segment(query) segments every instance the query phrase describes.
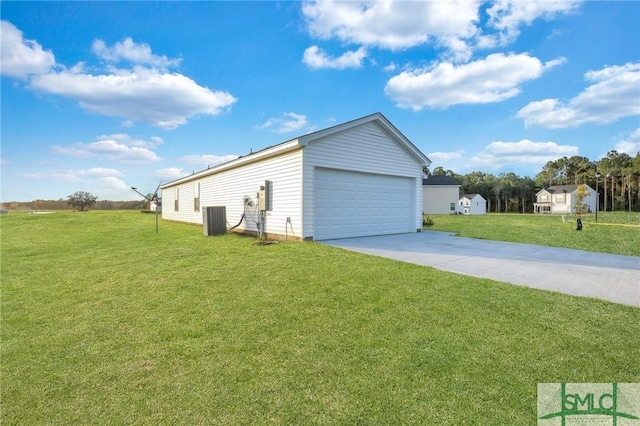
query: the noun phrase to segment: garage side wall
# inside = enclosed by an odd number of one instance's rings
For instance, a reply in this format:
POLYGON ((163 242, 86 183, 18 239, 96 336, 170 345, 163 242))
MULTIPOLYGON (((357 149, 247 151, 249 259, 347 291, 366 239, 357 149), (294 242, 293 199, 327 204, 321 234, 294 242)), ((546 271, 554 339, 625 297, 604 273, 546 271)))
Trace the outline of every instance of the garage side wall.
POLYGON ((244 211, 246 219, 236 230, 256 232, 258 219, 257 192, 266 179, 272 182, 272 210, 267 212, 265 232, 300 237, 302 236, 302 213, 301 204, 302 184, 301 180, 302 170, 302 150, 296 151, 224 171, 189 182, 163 189, 163 219, 199 224, 202 224, 202 208, 210 206, 225 206, 228 226, 237 225, 244 211), (199 209, 195 210, 194 199, 199 190, 199 209), (176 190, 179 197, 177 212, 174 207, 176 190), (244 199, 249 199, 252 205, 246 207, 244 199), (290 217, 290 224, 286 221, 290 217))
POLYGON ((426 214, 449 214, 456 213, 458 208, 459 192, 459 186, 443 185, 425 185, 423 188, 423 205, 422 212, 426 214), (451 204, 453 204, 453 211, 451 208, 451 204))
POLYGON ((304 238, 314 238, 315 224, 314 216, 315 208, 315 172, 317 167, 343 170, 347 170, 377 174, 407 177, 415 179, 413 208, 415 219, 415 226, 414 230, 422 228, 422 166, 380 127, 373 122, 369 122, 341 133, 311 142, 304 149, 304 238))

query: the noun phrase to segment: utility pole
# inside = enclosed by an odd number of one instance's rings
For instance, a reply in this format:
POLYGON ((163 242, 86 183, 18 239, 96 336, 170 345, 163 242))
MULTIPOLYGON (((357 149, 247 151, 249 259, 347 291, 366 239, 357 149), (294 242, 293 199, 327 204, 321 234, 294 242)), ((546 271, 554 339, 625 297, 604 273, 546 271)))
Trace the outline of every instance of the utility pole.
POLYGON ((139 192, 136 187, 131 187, 131 189, 140 195, 148 201, 151 202, 155 202, 156 206, 155 211, 155 226, 156 234, 158 234, 158 209, 159 205, 157 193, 159 188, 160 184, 159 184, 154 193, 151 197, 150 197, 139 192))
POLYGON ((595 218, 595 222, 599 221, 598 220, 598 213, 599 199, 598 186, 600 174, 599 172, 596 172, 595 177, 596 175, 596 201, 595 218))

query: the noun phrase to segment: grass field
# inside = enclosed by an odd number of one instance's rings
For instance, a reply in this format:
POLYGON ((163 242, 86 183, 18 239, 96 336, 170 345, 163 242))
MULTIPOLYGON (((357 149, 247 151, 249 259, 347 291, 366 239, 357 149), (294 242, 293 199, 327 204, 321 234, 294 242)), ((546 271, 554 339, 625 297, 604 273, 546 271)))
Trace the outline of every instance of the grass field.
POLYGON ((83 213, 61 212, 45 215, 11 213, 0 218, 2 282, 1 295, 1 424, 452 424, 522 425, 536 423, 536 389, 539 382, 640 382, 640 310, 626 306, 524 288, 340 250, 315 243, 286 242, 256 247, 253 239, 234 235, 204 238, 200 227, 161 221, 159 235, 155 234, 154 216, 131 212, 93 212, 83 213))
POLYGON ((562 215, 524 214, 451 215, 428 215, 434 224, 425 228, 430 230, 453 231, 464 237, 525 243, 623 255, 640 256, 640 214, 618 213, 600 213, 597 223, 593 214, 582 215, 583 227, 582 231, 576 231, 576 217, 572 216, 563 219, 562 215))

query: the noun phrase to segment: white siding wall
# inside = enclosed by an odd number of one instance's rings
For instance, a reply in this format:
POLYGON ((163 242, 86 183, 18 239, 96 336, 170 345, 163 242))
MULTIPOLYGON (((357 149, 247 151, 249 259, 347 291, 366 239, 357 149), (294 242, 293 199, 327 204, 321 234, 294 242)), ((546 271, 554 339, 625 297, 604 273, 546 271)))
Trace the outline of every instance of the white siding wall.
POLYGON ((422 211, 426 214, 445 214, 456 213, 459 197, 459 187, 450 185, 425 185, 423 188, 423 204, 422 211), (451 210, 451 206, 452 202, 454 206, 454 210, 451 210))
POLYGON ((486 214, 486 200, 482 197, 479 195, 477 195, 471 199, 469 203, 469 214, 473 214, 482 215, 486 214))
POLYGON ((557 192, 551 195, 552 199, 552 213, 568 213, 572 212, 571 199, 571 194, 567 192, 557 192))
MULTIPOLYGON (((576 213, 575 203, 577 190, 570 193, 560 194, 564 196, 564 201, 560 201, 556 202, 553 208, 553 213, 576 213)), ((596 205, 596 201, 595 190, 592 190, 589 186, 588 191, 589 194, 582 202, 588 206, 590 212, 595 212, 596 205)))
POLYGON ((589 206, 590 212, 595 213, 596 209, 597 199, 596 192, 590 188, 588 188, 589 192, 589 196, 585 198, 583 202, 589 206))
POLYGON ((407 152, 384 132, 379 126, 371 122, 344 132, 311 142, 304 150, 304 173, 303 177, 304 193, 304 237, 313 237, 315 225, 314 220, 315 199, 314 186, 315 167, 319 167, 358 171, 371 173, 410 177, 416 179, 414 205, 413 209, 415 213, 415 229, 422 229, 421 213, 422 209, 422 168, 415 158, 407 152))
POLYGON ((230 226, 237 225, 244 210, 244 196, 250 197, 254 205, 246 209, 248 214, 245 221, 236 229, 241 230, 257 231, 256 222, 258 218, 257 211, 257 192, 266 179, 272 182, 272 211, 267 212, 265 232, 300 237, 302 236, 302 181, 302 150, 298 150, 252 164, 246 165, 178 185, 179 189, 179 212, 174 212, 174 201, 175 187, 165 188, 163 192, 163 219, 202 224, 202 208, 210 206, 226 206, 227 221, 230 226), (200 198, 200 211, 194 211, 194 190, 199 182, 200 198), (291 224, 287 226, 287 217, 291 217, 291 224))

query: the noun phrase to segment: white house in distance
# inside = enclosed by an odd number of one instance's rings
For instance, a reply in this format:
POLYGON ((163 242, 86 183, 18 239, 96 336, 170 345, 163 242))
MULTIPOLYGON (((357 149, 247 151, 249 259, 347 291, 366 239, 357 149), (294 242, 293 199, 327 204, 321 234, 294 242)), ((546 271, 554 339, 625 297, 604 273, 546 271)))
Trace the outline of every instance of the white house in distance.
POLYGON ((468 214, 479 215, 486 214, 486 200, 479 194, 464 194, 459 200, 458 210, 460 214, 468 214))
POLYGON ((424 214, 455 214, 457 211, 457 206, 459 198, 460 184, 451 177, 444 175, 433 175, 423 179, 423 205, 422 209, 424 214))
POLYGON ((227 225, 238 225, 236 230, 256 234, 261 217, 258 195, 261 186, 266 186, 267 205, 262 230, 267 236, 287 236, 299 239, 321 240, 362 236, 417 232, 422 229, 422 188, 423 168, 430 165, 430 160, 379 112, 299 137, 173 181, 161 186, 163 202, 162 217, 167 220, 203 224, 203 208, 213 206, 225 206, 227 225))
POLYGON ((595 192, 592 188, 585 184, 576 184, 572 185, 561 185, 551 186, 536 193, 536 201, 534 204, 534 213, 575 213, 575 197, 577 189, 581 186, 586 186, 589 195, 583 201, 589 212, 594 212, 596 208, 597 197, 595 192))

